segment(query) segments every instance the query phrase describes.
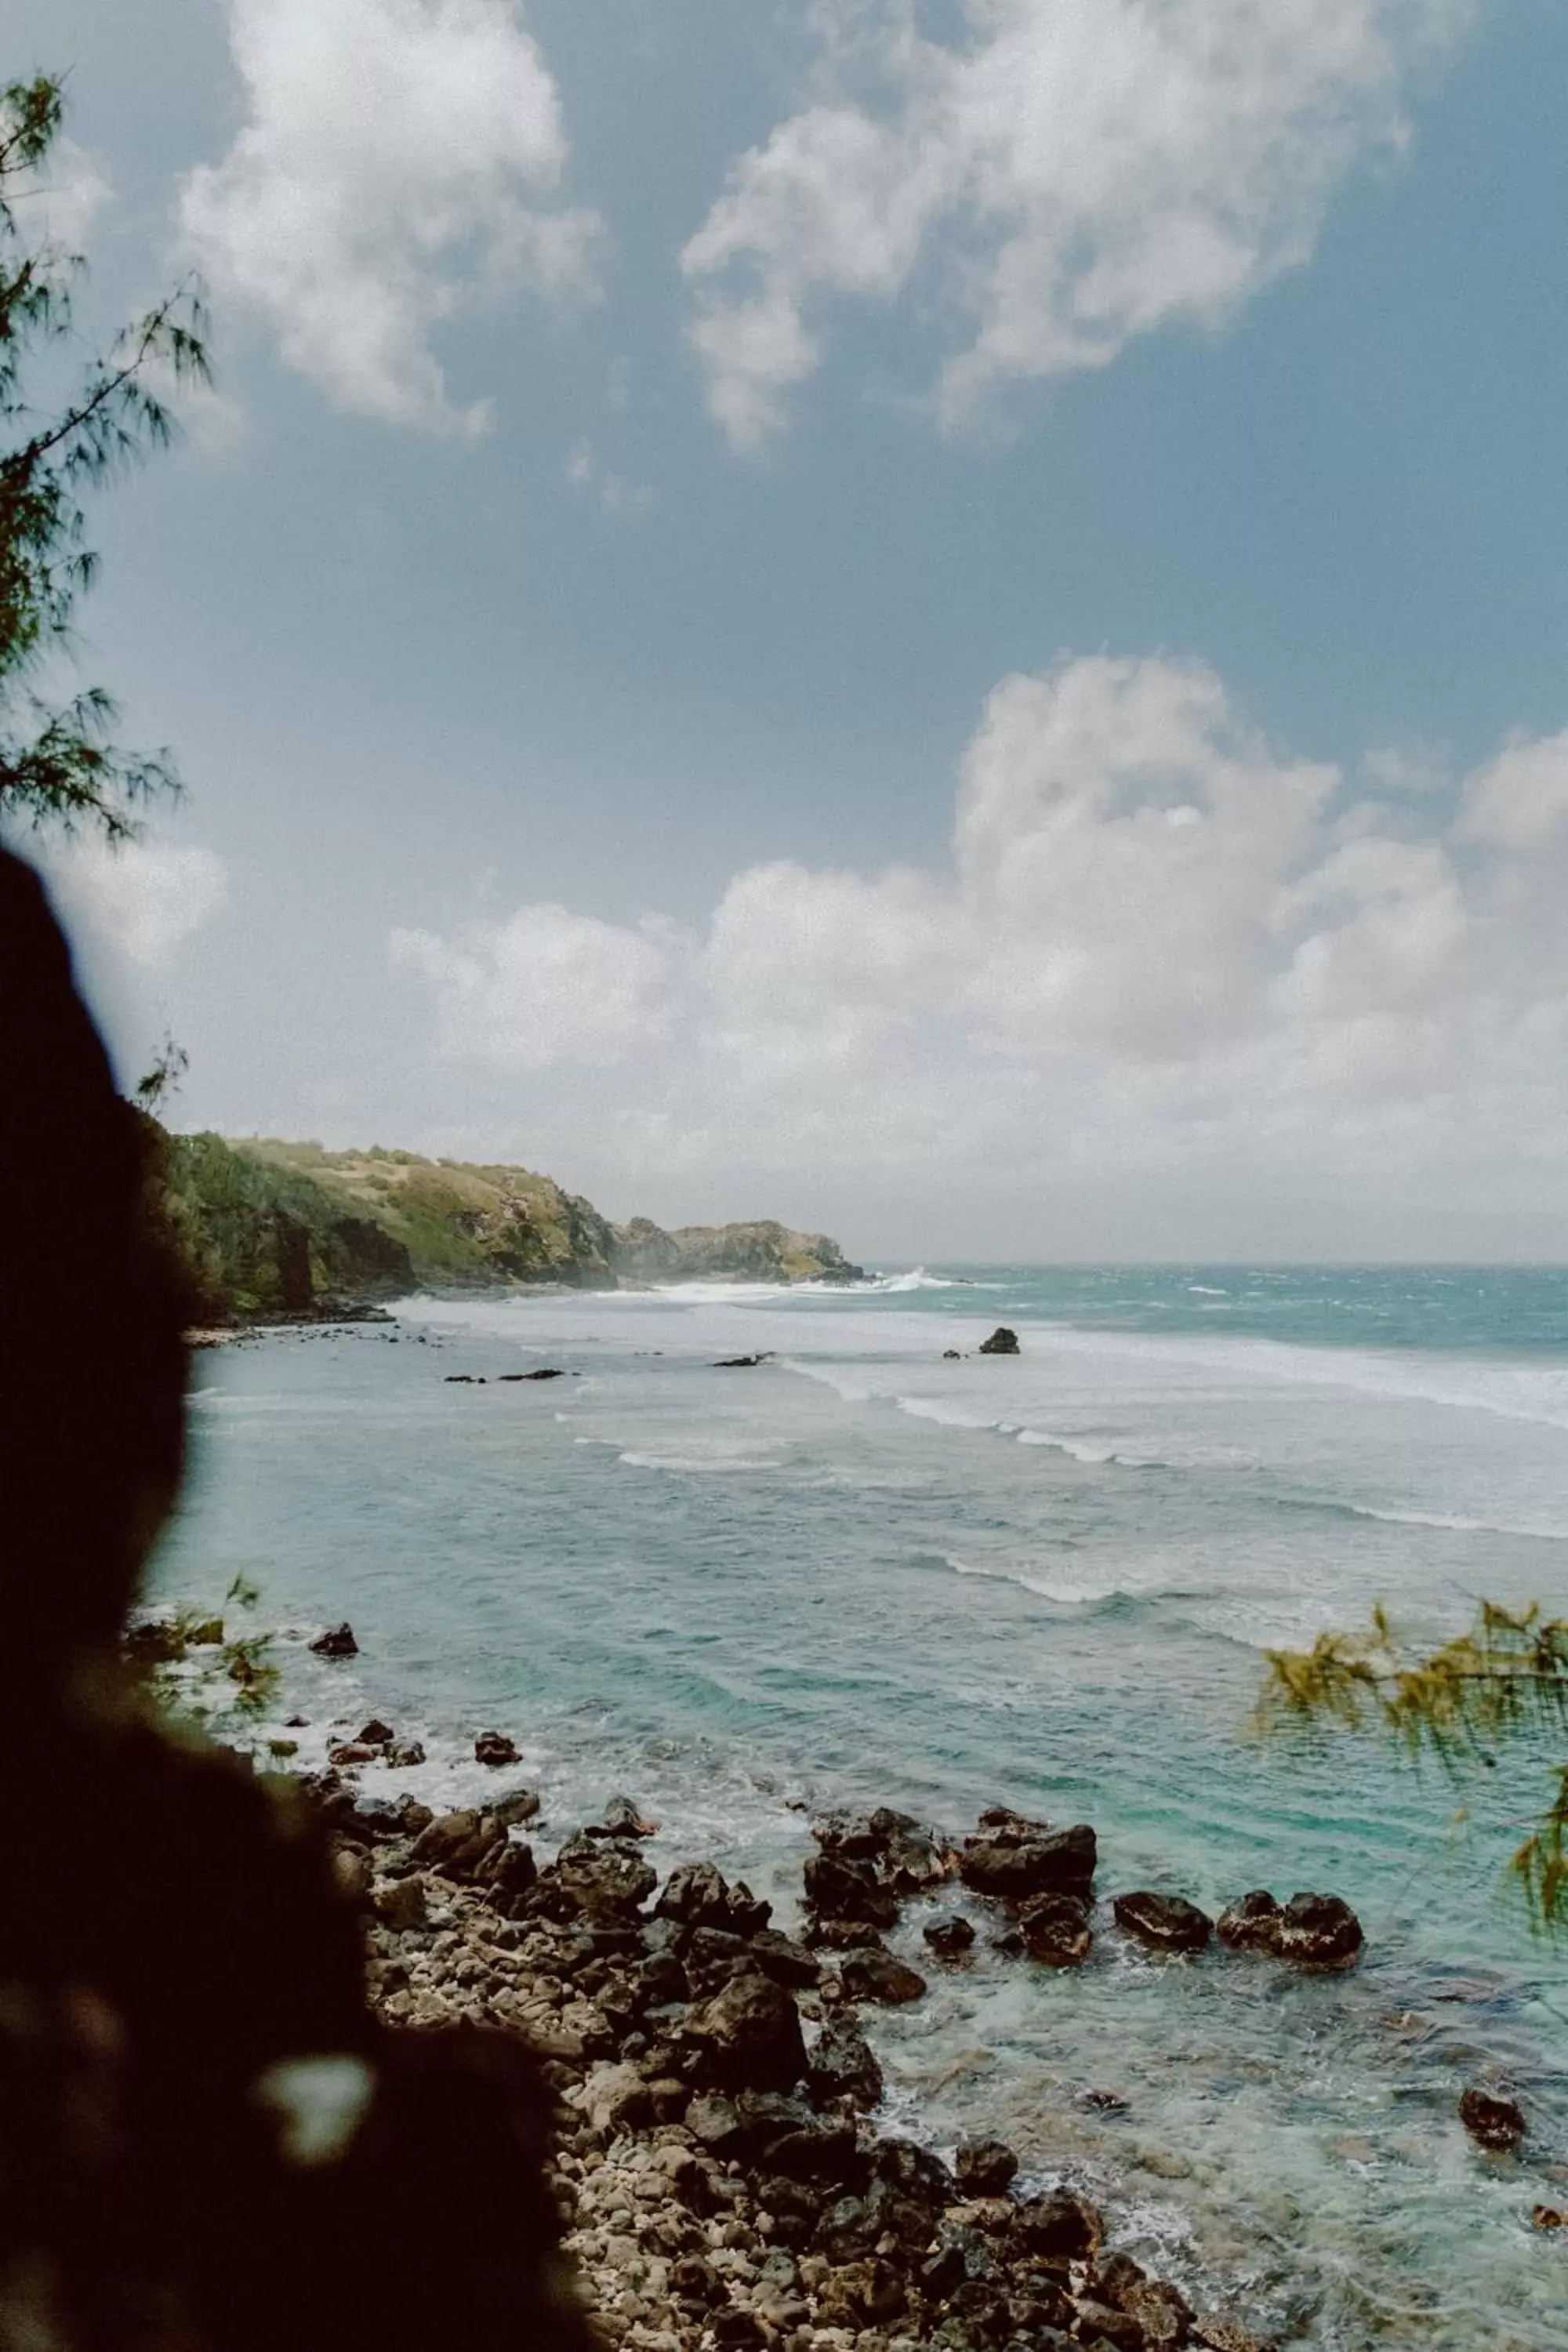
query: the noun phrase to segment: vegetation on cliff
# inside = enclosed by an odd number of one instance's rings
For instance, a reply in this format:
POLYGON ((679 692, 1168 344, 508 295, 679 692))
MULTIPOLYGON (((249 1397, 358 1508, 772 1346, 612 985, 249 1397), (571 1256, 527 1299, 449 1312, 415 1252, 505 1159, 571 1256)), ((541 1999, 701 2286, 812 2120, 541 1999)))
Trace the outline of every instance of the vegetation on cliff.
POLYGON ((728 1277, 769 1281, 854 1280, 860 1273, 827 1236, 799 1234, 773 1222, 664 1230, 643 1218, 619 1227, 550 1178, 521 1168, 430 1160, 400 1150, 330 1152, 317 1144, 173 1135, 159 1129, 166 1213, 214 1318, 246 1319, 317 1313, 422 1288, 472 1289, 552 1283, 609 1290, 623 1283, 728 1277))

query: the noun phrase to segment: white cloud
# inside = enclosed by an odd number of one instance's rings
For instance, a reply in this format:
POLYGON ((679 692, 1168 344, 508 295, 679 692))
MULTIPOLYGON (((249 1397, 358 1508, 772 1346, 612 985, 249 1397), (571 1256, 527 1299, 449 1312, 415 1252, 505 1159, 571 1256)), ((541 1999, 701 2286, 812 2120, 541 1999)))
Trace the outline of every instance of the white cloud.
POLYGON ((110 184, 96 160, 75 141, 64 134, 55 141, 43 171, 23 176, 10 194, 26 234, 76 254, 88 245, 113 194, 110 184))
POLYGON ((48 858, 49 878, 68 917, 133 965, 156 973, 168 968, 186 941, 222 912, 230 893, 226 861, 207 846, 142 840, 113 845, 85 838, 56 848, 48 858))
POLYGON ((616 1065, 657 1044, 664 1034, 677 937, 670 927, 652 922, 635 931, 550 905, 533 905, 499 923, 475 925, 448 941, 425 930, 399 929, 392 937, 394 957, 434 983, 441 1008, 441 1044, 447 1054, 524 1070, 616 1065))
POLYGON ((563 470, 566 480, 574 488, 593 498, 605 514, 614 517, 636 517, 652 512, 658 503, 658 494, 651 485, 635 483, 619 475, 605 464, 590 441, 582 437, 571 447, 563 470))
POLYGON ((519 282, 556 299, 591 289, 597 215, 554 204, 568 151, 556 85, 510 0, 230 0, 231 44, 247 94, 247 118, 222 163, 193 171, 181 192, 181 226, 220 298, 262 315, 277 331, 285 359, 345 409, 405 425, 476 429, 487 421, 486 403, 454 407, 430 336, 443 320, 519 282))
POLYGON ((918 288, 956 317, 959 339, 942 369, 937 404, 946 425, 964 420, 996 385, 1104 365, 1133 338, 1178 319, 1213 327, 1311 252, 1331 201, 1359 161, 1405 145, 1408 79, 1470 20, 1479 0, 963 0, 966 37, 945 43, 921 33, 916 0, 823 0, 825 94, 734 163, 726 190, 684 251, 685 270, 703 289, 692 330, 715 415, 737 447, 755 447, 786 421, 785 395, 821 363, 824 333, 814 321, 832 297, 890 303, 918 288))
POLYGON ((1340 769, 1274 750, 1201 663, 1100 657, 1002 680, 989 698, 963 764, 949 864, 870 875, 778 862, 735 875, 700 936, 655 919, 626 927, 538 906, 445 939, 400 934, 398 953, 433 983, 442 1049, 500 1073, 523 1156, 561 1164, 623 1206, 773 1202, 822 1216, 830 1203, 926 1203, 938 1226, 963 1202, 994 1198, 1046 1248, 1061 1202, 1091 1218, 1108 1188, 1131 1187, 1143 1205, 1131 1232, 1215 1248, 1212 1221, 1292 1193, 1318 1201, 1328 1230, 1350 1205, 1424 1202, 1479 1215, 1562 1206, 1568 1158, 1568 737, 1510 743, 1450 796, 1359 798, 1340 769), (1184 1185, 1190 1222, 1162 1229, 1158 1213, 1184 1185))

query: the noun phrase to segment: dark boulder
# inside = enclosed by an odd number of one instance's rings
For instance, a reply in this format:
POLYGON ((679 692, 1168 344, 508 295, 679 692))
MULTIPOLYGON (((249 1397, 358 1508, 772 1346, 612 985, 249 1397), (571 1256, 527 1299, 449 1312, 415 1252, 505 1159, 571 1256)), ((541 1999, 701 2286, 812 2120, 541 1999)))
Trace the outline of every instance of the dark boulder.
POLYGON ((393 1744, 385 1758, 389 1766, 398 1769, 409 1769, 423 1764, 426 1759, 426 1751, 418 1740, 393 1744))
POLYGON ((819 1919, 856 1921, 873 1927, 889 1927, 898 1920, 900 1906, 896 1895, 879 1884, 872 1865, 825 1851, 807 1858, 804 1871, 805 1900, 819 1919))
POLYGON ((588 1921, 613 1925, 633 1920, 657 1883, 657 1874, 636 1848, 616 1843, 593 1840, 579 1832, 563 1843, 548 1872, 541 1874, 539 1884, 542 1890, 548 1880, 550 1905, 588 1921))
POLYGON ((644 1817, 633 1801, 623 1794, 612 1798, 606 1806, 600 1824, 591 1825, 590 1833, 596 1828, 605 1835, 617 1838, 629 1837, 646 1839, 657 1834, 658 1824, 644 1817))
POLYGON ((1184 1897, 1141 1890, 1115 1897, 1112 1907, 1118 1925, 1152 1948, 1165 1951, 1195 1950, 1206 1946, 1213 1931, 1213 1922, 1207 1915, 1184 1897))
POLYGON ((1294 1894, 1289 1904, 1281 1906, 1265 1890, 1253 1890, 1222 1915, 1216 1926, 1220 1939, 1233 1948, 1258 1951, 1304 1966, 1342 1969, 1354 1961, 1365 1942, 1360 1923, 1348 1905, 1337 1896, 1306 1893, 1294 1894))
POLYGON ((868 2001, 889 2005, 902 2005, 921 1998, 928 1989, 924 1978, 880 1947, 868 1947, 847 1951, 841 1965, 840 1980, 845 1998, 852 2001, 868 2001))
POLYGON ((359 1646, 351 1625, 346 1621, 324 1632, 308 1645, 312 1654, 330 1659, 342 1659, 358 1655, 359 1646))
POLYGON ((1007 1327, 998 1327, 986 1340, 980 1344, 979 1354, 990 1356, 1016 1356, 1021 1352, 1019 1340, 1016 1332, 1007 1327))
POLYGON ((815 1955, 803 1945, 772 1928, 758 1931, 746 1939, 745 1947, 755 1967, 790 1989, 806 1990, 821 1982, 823 1967, 815 1955))
POLYGON ((493 1768, 512 1765, 521 1760, 515 1745, 509 1737, 490 1730, 479 1736, 473 1744, 476 1762, 493 1768))
POLYGON ((884 2088, 882 2074, 876 2057, 858 2027, 847 2018, 837 2017, 825 2025, 809 2054, 807 2078, 813 2095, 821 2099, 847 2098, 856 2106, 868 2113, 881 2103, 884 2088))
POLYGON ((373 1718, 361 1728, 356 1737, 358 1743, 373 1747, 382 1747, 390 1745, 395 1737, 393 1727, 377 1718, 373 1718))
POLYGON ((1152 2352, 1186 2344, 1194 2315, 1181 2290, 1172 2283, 1152 2279, 1137 2262, 1124 2252, 1112 2252, 1098 2261, 1092 2288, 1097 2301, 1128 2315, 1142 2329, 1142 2344, 1152 2352))
POLYGON ((720 2086, 787 2089, 806 2074, 807 2063, 798 2012, 791 1996, 770 1978, 755 1973, 735 1977, 709 2000, 687 2013, 683 2035, 693 2047, 707 2078, 720 2086))
POLYGON ((1466 2129, 1480 2145, 1495 2152, 1511 2151, 1522 2140, 1527 2127, 1525 2116, 1516 2101, 1473 2087, 1464 2091, 1459 2105, 1459 2114, 1466 2129))
POLYGON ((487 1853, 475 1874, 479 1882, 490 1889, 495 1895, 510 1897, 526 1895, 535 1884, 538 1874, 536 1859, 531 1848, 525 1843, 503 1836, 487 1853))
POLYGON ((710 1863, 686 1864, 671 1873, 655 1906, 655 1916, 690 1927, 705 1927, 744 1937, 759 1932, 771 1917, 771 1905, 753 1896, 743 1883, 731 1887, 710 1863))
POLYGON ((954 2170, 960 2192, 968 2197, 992 2197, 1004 2195, 1018 2171, 1019 2160, 1014 2149, 997 2138, 961 2140, 955 2153, 954 2170))
POLYGON ((379 1752, 375 1748, 356 1742, 350 1742, 330 1748, 328 1751, 328 1763, 336 1769, 353 1768, 380 1760, 379 1752))
POLYGON ((974 1892, 1014 1902, 1048 1892, 1088 1893, 1097 1866, 1097 1843, 1093 1828, 1081 1824, 1053 1832, 1045 1824, 997 1810, 983 1817, 978 1833, 967 1840, 958 1865, 963 1882, 974 1892))
POLYGON ((437 1870, 443 1875, 458 1879, 471 1879, 491 1849, 501 1843, 505 1835, 472 1810, 463 1809, 436 1818, 420 1833, 414 1843, 412 1859, 418 1867, 437 1870))
POLYGON ((957 1914, 929 1923, 922 1931, 924 1941, 944 1960, 956 1960, 966 1955, 975 1941, 975 1929, 969 1920, 957 1914))
POLYGON ((1024 1905, 1017 1915, 1017 1927, 1028 1956, 1037 1962, 1054 1967, 1079 1966, 1087 1958, 1092 1944, 1089 1906, 1080 1897, 1066 1893, 1039 1895, 1024 1905))
POLYGON ((1015 2225, 1021 2240, 1035 2254, 1075 2260, 1093 2254, 1102 2235, 1101 2219, 1095 2210, 1064 2190, 1051 2190, 1018 2206, 1015 2225))

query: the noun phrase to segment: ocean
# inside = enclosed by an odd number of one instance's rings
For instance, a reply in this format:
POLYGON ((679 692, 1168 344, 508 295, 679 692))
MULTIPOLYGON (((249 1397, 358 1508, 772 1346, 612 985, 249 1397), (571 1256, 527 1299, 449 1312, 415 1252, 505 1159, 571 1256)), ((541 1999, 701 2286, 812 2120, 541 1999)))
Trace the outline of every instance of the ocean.
POLYGON ((363 1779, 448 1805, 495 1785, 470 1756, 478 1730, 510 1732, 562 1833, 624 1790, 661 1823, 656 1862, 707 1854, 789 1910, 814 1812, 884 1801, 962 1832, 993 1802, 1100 1832, 1100 1894, 1154 1885, 1215 1909, 1250 1887, 1331 1890, 1355 1905, 1370 1940, 1354 1973, 1321 1979, 1220 1951, 1176 1963, 1143 1957, 1103 1921, 1088 1966, 1059 1975, 988 1951, 950 1974, 929 1961, 913 1906, 894 1942, 931 1980, 924 2001, 868 2017, 898 2122, 942 2147, 981 2126, 1012 2139, 1031 2175, 1078 2183, 1105 2202, 1116 2240, 1193 2290, 1317 2346, 1568 2347, 1568 2235, 1531 2229, 1533 2204, 1568 2205, 1568 1953, 1533 1942, 1504 1870, 1568 1754, 1521 1743, 1455 1781, 1363 1735, 1254 1732, 1266 1649, 1364 1621, 1374 1600, 1420 1639, 1458 1631, 1481 1594, 1568 1612, 1568 1269, 941 1267, 842 1292, 733 1286, 404 1303, 395 1325, 268 1334, 199 1358, 190 1491, 158 1563, 154 1598, 219 1602, 236 1575, 260 1588, 256 1622, 275 1629, 303 1766, 374 1711, 426 1746, 426 1766, 363 1779), (1509 2083, 1532 2122, 1522 2159, 1483 2156, 1457 2120, 1460 2088, 1509 2083), (350 1666, 311 1658, 308 1638, 346 1616, 362 1647, 350 1666), (1000 1322, 1020 1334, 1016 1359, 973 1352, 1000 1322), (544 1366, 562 1379, 504 1385, 497 1376, 544 1366))

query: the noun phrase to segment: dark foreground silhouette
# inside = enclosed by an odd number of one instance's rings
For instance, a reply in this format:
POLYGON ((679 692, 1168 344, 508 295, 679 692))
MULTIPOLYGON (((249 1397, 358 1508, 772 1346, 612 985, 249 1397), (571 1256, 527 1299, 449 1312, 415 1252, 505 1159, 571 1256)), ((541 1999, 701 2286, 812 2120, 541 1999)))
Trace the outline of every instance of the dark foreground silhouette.
POLYGON ((176 1742, 146 1716, 119 1659, 120 1640, 144 1559, 177 1495, 183 1459, 187 1297, 158 1238, 139 1119, 116 1095, 105 1054, 74 986, 67 946, 30 869, 0 851, 0 2352, 208 2352, 208 2347, 541 2347, 584 2352, 590 2341, 558 2243, 559 2221, 542 2173, 549 2103, 528 2052, 514 2038, 471 2030, 391 2033, 365 2005, 361 1922, 334 1885, 323 1829, 226 1756, 176 1742))

